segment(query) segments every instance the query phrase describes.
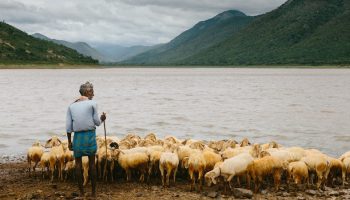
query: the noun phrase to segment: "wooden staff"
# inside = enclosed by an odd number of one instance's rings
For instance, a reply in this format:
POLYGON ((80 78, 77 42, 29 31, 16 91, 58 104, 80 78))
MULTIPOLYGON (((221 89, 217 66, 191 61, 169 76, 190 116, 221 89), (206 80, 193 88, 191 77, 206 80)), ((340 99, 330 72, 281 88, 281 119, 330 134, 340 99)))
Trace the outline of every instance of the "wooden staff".
MULTIPOLYGON (((107 168, 107 146, 106 131, 106 126, 105 122, 106 120, 103 121, 104 126, 104 130, 105 142, 106 155, 106 159, 104 169, 103 177, 105 177, 106 172, 107 168)), ((103 114, 105 115, 104 111, 103 114)))

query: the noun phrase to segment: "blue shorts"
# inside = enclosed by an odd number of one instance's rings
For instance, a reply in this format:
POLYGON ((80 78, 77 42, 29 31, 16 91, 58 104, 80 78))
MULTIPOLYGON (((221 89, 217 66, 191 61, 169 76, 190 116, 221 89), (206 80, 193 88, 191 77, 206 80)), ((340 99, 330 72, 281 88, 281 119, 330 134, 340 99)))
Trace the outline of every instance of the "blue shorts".
POLYGON ((74 158, 78 157, 95 155, 97 150, 96 137, 95 129, 90 131, 88 131, 74 132, 73 145, 74 158))

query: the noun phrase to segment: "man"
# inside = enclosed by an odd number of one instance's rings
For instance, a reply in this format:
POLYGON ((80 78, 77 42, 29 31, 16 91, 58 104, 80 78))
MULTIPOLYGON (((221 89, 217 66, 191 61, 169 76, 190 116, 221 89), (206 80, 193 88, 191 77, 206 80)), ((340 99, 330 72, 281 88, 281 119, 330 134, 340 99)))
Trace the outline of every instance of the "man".
POLYGON ((66 122, 67 135, 68 139, 68 145, 70 150, 73 150, 75 159, 76 169, 76 175, 81 196, 84 196, 84 192, 82 178, 82 156, 88 156, 89 160, 89 168, 91 180, 92 190, 92 196, 96 198, 96 177, 95 154, 97 149, 95 128, 98 126, 106 119, 105 112, 98 118, 97 104, 92 98, 94 97, 94 93, 93 86, 90 82, 85 82, 87 83, 81 85, 79 91, 81 95, 77 100, 68 107, 66 122), (71 139, 71 133, 74 132, 73 145, 71 139))

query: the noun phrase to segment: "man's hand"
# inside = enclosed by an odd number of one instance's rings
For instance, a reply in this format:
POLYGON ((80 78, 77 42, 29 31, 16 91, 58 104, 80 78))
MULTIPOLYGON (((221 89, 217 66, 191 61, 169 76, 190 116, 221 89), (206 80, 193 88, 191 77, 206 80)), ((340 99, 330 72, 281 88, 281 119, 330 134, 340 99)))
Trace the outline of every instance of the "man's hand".
POLYGON ((101 122, 105 121, 106 119, 106 113, 103 112, 100 118, 101 122))
POLYGON ((68 149, 71 151, 73 151, 73 149, 71 139, 71 133, 67 132, 68 145, 68 149))
POLYGON ((69 140, 68 145, 68 149, 71 151, 73 151, 72 141, 71 143, 69 140))

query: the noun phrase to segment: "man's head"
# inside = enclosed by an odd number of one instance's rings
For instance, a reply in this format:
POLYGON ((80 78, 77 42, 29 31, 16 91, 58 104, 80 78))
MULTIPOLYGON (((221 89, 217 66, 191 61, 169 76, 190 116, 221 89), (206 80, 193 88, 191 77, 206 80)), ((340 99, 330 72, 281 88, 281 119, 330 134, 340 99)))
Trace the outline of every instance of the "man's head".
POLYGON ((80 87, 79 91, 82 96, 86 96, 87 97, 91 100, 93 98, 94 94, 93 85, 89 82, 85 82, 87 83, 82 84, 80 87))

